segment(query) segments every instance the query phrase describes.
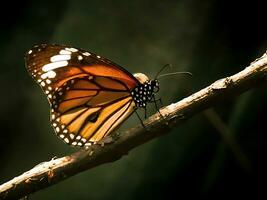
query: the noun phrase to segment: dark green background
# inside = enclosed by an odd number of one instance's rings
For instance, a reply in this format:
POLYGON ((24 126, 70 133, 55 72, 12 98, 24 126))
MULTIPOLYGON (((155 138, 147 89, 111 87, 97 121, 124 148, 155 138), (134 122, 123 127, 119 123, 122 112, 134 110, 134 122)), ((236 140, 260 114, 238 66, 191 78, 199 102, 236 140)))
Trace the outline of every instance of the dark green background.
MULTIPOLYGON (((49 122, 49 107, 45 96, 27 73, 24 66, 24 53, 34 45, 42 43, 54 43, 65 44, 95 52, 116 62, 131 72, 142 72, 153 77, 162 66, 168 63, 173 65, 173 71, 191 71, 194 75, 192 79, 181 75, 160 79, 161 89, 159 94, 162 98, 165 105, 175 102, 221 78, 236 73, 241 70, 257 57, 261 56, 267 47, 266 20, 266 11, 260 0, 247 3, 243 1, 215 0, 145 1, 141 0, 133 1, 88 1, 78 0, 74 1, 61 0, 57 1, 23 1, 16 3, 10 1, 1 9, 8 11, 1 13, 1 30, 0 45, 1 51, 0 68, 0 122, 1 126, 0 137, 0 184, 28 170, 40 162, 49 160, 53 157, 67 155, 78 150, 66 145, 55 136, 49 122)), ((240 96, 234 100, 230 100, 217 105, 214 109, 224 122, 248 159, 248 164, 240 163, 222 140, 219 133, 203 113, 189 120, 182 126, 173 130, 171 134, 157 139, 139 147, 117 162, 101 166, 82 173, 56 185, 31 195, 31 199, 133 199, 148 198, 158 199, 175 198, 180 199, 184 196, 207 196, 220 197, 224 196, 265 195, 267 168, 266 162, 267 144, 266 117, 266 84, 240 96), (245 169, 251 164, 250 170, 245 169)), ((139 123, 134 115, 123 125, 122 130, 139 123)), ((153 104, 150 109, 150 114, 155 112, 153 104)))

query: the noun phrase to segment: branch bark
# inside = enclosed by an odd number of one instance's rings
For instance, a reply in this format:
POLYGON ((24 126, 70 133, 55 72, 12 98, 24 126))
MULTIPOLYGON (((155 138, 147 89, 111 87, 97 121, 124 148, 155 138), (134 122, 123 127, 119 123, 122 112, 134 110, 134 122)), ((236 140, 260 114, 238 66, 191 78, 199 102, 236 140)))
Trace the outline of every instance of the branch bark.
POLYGON ((0 199, 18 199, 64 180, 76 174, 102 164, 115 161, 128 154, 130 150, 153 139, 168 133, 173 126, 177 126, 194 115, 206 109, 211 107, 215 104, 222 101, 226 98, 232 98, 237 95, 254 87, 259 84, 267 81, 267 51, 262 57, 257 59, 242 71, 236 74, 219 80, 207 87, 178 102, 161 109, 160 111, 164 118, 157 113, 144 122, 146 130, 141 125, 123 132, 114 142, 104 146, 94 145, 86 150, 82 149, 75 153, 61 158, 53 159, 50 161, 41 163, 30 170, 15 178, 1 185, 0 186, 0 199))

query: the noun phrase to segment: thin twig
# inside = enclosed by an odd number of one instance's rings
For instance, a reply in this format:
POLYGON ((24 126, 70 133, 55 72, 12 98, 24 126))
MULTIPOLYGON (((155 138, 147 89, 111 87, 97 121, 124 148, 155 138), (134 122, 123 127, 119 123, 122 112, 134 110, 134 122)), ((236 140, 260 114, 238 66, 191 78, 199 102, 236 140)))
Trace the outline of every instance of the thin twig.
POLYGON ((81 172, 105 163, 112 162, 120 159, 123 155, 127 155, 130 150, 153 139, 168 133, 171 128, 180 124, 191 117, 207 108, 211 107, 215 104, 222 101, 227 98, 231 98, 261 83, 266 82, 267 66, 267 56, 266 52, 263 56, 252 63, 242 71, 232 76, 221 79, 215 82, 209 86, 178 102, 161 109, 160 113, 165 117, 163 118, 157 113, 144 122, 146 129, 145 129, 140 125, 134 128, 128 130, 123 133, 112 143, 104 146, 94 145, 86 150, 81 150, 71 155, 45 162, 38 165, 32 169, 13 179, 5 183, 0 186, 0 199, 18 199, 59 182, 81 172))
POLYGON ((245 154, 242 149, 238 144, 232 134, 229 128, 228 127, 214 110, 215 109, 208 109, 203 112, 204 114, 208 119, 210 123, 214 126, 221 137, 222 140, 228 147, 232 152, 237 161, 242 168, 247 172, 251 171, 251 164, 249 160, 245 154))

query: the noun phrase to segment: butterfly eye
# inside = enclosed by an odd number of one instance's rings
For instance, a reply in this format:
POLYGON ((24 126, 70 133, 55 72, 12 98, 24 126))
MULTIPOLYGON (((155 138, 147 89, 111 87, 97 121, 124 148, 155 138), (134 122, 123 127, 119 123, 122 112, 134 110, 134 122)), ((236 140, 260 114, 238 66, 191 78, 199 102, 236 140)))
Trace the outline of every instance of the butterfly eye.
POLYGON ((151 85, 153 89, 153 93, 157 93, 159 90, 159 84, 157 80, 152 80, 151 83, 151 85))
POLYGON ((153 88, 153 92, 156 93, 159 91, 159 87, 158 86, 154 86, 153 88))

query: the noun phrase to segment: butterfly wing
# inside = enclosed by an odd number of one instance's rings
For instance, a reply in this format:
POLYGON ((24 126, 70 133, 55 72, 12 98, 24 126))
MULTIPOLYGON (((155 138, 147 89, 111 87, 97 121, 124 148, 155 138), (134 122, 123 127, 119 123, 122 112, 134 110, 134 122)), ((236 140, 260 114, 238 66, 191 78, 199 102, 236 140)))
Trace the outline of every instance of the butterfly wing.
POLYGON ((134 110, 135 104, 129 92, 140 83, 134 76, 113 62, 89 52, 74 48, 60 45, 48 45, 44 44, 35 47, 28 51, 25 57, 26 67, 28 71, 41 87, 46 95, 51 106, 51 122, 57 135, 67 143, 76 146, 80 146, 89 145, 93 142, 97 142, 106 136, 127 118, 134 110))

